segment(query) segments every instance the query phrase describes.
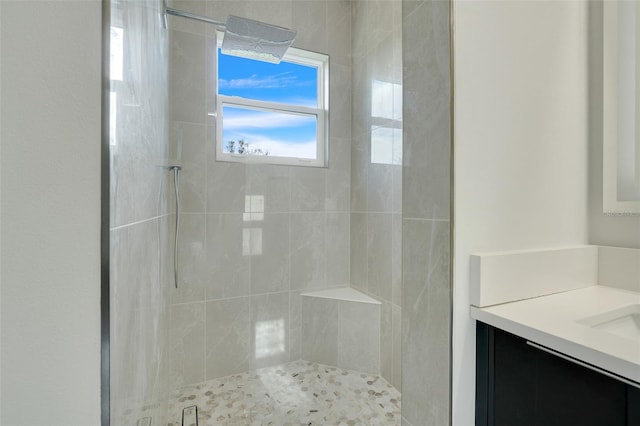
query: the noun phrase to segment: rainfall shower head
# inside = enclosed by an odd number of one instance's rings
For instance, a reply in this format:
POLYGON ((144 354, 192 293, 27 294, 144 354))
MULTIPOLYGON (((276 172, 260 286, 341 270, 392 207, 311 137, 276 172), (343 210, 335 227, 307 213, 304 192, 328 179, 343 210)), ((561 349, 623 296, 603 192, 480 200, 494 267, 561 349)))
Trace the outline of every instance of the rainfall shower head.
POLYGON ((295 39, 296 31, 253 20, 230 15, 227 20, 221 51, 225 54, 259 60, 272 63, 279 63, 284 55, 295 39))
POLYGON ((164 0, 163 27, 167 29, 166 14, 195 20, 215 25, 225 30, 221 51, 225 54, 253 59, 278 64, 295 39, 296 31, 273 25, 249 19, 230 15, 225 23, 191 13, 167 7, 164 0))

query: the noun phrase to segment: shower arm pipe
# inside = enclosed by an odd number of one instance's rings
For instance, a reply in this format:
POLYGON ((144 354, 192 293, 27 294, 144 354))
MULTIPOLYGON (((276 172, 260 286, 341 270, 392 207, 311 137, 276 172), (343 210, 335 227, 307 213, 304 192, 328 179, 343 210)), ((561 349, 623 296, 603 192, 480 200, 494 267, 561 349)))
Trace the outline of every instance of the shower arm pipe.
POLYGON ((219 21, 203 16, 180 10, 168 7, 165 7, 165 21, 167 14, 194 20, 211 24, 215 25, 222 29, 226 29, 226 23, 219 21))

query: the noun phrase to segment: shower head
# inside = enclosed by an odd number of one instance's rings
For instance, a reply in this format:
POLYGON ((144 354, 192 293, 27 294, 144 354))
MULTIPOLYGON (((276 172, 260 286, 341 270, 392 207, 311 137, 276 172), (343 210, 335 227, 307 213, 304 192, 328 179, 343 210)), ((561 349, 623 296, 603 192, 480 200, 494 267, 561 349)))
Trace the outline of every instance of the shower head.
POLYGON ((249 19, 230 15, 227 20, 221 50, 225 54, 258 60, 278 64, 295 39, 296 31, 249 19))
POLYGON ((230 55, 243 57, 278 64, 295 39, 296 31, 273 25, 245 18, 229 15, 226 23, 185 11, 171 8, 166 5, 167 0, 163 0, 164 4, 162 19, 162 26, 167 30, 167 15, 171 15, 203 22, 214 25, 221 29, 225 29, 224 37, 222 45, 222 53, 230 55))

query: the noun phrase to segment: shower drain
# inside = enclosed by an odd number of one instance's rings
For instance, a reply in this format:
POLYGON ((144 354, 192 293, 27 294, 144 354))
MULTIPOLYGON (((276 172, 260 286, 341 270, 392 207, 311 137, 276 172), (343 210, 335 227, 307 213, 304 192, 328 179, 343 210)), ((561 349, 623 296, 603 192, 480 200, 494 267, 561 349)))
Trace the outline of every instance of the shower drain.
POLYGON ((197 411, 197 405, 187 407, 183 408, 182 413, 182 426, 198 426, 197 411))

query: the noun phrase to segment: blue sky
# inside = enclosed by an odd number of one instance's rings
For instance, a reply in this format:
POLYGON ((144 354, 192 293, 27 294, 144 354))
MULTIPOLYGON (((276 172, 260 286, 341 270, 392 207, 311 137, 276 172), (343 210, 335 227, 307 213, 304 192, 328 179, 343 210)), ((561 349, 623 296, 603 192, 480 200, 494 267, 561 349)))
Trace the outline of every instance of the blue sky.
MULTIPOLYGON (((221 54, 218 54, 218 92, 224 95, 313 107, 317 107, 317 69, 286 62, 273 64, 221 54)), ((316 121, 308 117, 290 114, 261 111, 232 107, 225 107, 223 112, 224 120, 223 135, 224 145, 230 140, 244 139, 252 147, 268 151, 273 156, 289 156, 305 158, 316 158, 316 121)))

